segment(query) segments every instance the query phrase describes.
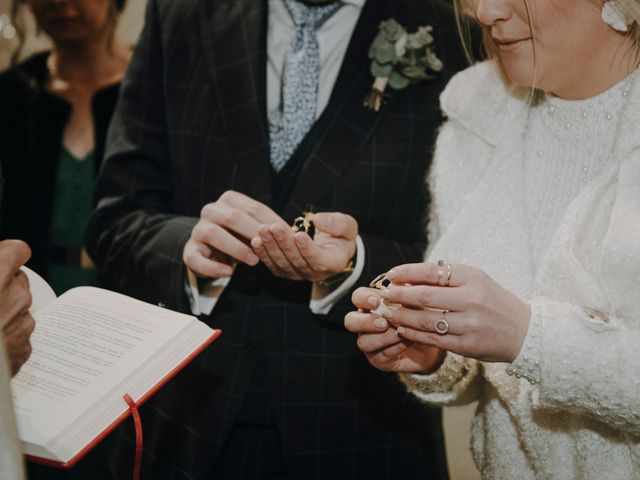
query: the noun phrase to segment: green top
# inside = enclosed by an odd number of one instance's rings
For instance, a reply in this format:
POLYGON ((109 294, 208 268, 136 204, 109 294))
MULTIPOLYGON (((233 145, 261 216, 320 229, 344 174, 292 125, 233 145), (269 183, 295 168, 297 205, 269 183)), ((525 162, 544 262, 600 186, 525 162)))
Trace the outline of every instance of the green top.
MULTIPOLYGON (((89 153, 84 159, 77 159, 64 147, 60 151, 57 173, 51 228, 52 247, 65 250, 81 250, 84 246, 84 236, 92 209, 95 174, 95 161, 93 152, 89 153)), ((73 287, 97 284, 97 273, 94 267, 88 268, 51 261, 49 265, 49 272, 48 281, 58 296, 73 287)))

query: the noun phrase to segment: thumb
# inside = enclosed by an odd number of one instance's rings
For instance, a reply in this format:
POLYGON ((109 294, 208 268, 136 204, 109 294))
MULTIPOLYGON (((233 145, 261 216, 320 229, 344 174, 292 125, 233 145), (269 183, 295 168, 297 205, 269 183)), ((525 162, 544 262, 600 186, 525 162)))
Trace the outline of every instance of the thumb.
POLYGON ((342 238, 349 240, 355 240, 358 234, 358 223, 352 216, 338 212, 322 212, 314 214, 313 221, 316 229, 332 236, 342 238))

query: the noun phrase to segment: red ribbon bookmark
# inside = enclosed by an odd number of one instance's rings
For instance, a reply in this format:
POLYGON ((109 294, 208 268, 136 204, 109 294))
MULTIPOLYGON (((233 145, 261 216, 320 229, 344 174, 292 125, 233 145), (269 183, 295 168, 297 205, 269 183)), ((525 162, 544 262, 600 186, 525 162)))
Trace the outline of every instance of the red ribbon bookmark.
POLYGON ((136 403, 129 394, 125 394, 123 398, 127 403, 131 412, 135 430, 135 455, 133 475, 133 480, 140 480, 141 460, 143 448, 143 437, 141 420, 136 403))

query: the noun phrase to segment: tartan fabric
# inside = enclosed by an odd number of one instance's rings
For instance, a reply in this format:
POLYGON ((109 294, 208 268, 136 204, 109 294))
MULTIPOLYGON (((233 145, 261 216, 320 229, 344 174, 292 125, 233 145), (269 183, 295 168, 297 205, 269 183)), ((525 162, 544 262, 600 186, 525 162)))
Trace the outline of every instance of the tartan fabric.
MULTIPOLYGON (((278 199, 278 210, 288 222, 310 204, 318 211, 339 210, 357 218, 367 253, 361 284, 395 264, 420 260, 425 244, 423 219, 427 201, 424 180, 437 127, 442 122, 437 99, 449 76, 465 65, 450 8, 436 0, 371 0, 364 6, 329 103, 274 183, 271 173, 266 105, 266 0, 150 0, 144 29, 128 71, 109 136, 107 156, 97 184, 98 207, 88 228, 87 245, 106 282, 117 290, 188 313, 184 284, 183 248, 202 207, 231 188, 271 205, 278 199), (381 21, 392 17, 412 30, 423 24, 434 25, 438 52, 448 70, 436 80, 390 94, 388 104, 376 114, 361 105, 372 84, 367 51, 381 21)), ((347 295, 328 316, 313 316, 308 307, 310 284, 276 279, 264 267, 240 267, 211 316, 200 319, 225 331, 221 337, 142 408, 145 437, 143 479, 208 479, 234 427, 258 363, 266 369, 273 413, 290 479, 407 478, 442 479, 447 477, 439 412, 419 404, 405 393, 396 376, 373 369, 356 347, 355 338, 343 328, 343 315, 352 308, 347 295)), ((116 479, 130 476, 132 433, 122 428, 112 466, 116 479)))

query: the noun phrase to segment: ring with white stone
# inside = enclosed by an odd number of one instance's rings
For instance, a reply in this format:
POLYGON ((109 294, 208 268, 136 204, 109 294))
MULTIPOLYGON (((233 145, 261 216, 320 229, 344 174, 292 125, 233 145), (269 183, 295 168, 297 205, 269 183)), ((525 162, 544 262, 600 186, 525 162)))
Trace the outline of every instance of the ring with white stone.
POLYGON ((445 317, 448 312, 448 310, 442 310, 440 319, 436 321, 435 325, 434 327, 437 334, 441 335, 445 335, 448 333, 449 329, 449 325, 445 318, 445 317))

